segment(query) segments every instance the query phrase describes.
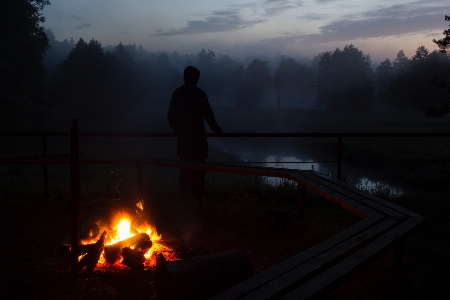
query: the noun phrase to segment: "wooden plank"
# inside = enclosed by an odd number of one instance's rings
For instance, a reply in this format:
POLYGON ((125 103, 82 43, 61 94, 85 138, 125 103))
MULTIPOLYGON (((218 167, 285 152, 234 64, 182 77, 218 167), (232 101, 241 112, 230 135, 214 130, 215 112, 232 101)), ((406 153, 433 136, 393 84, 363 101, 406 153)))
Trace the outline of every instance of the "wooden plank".
POLYGON ((376 214, 378 213, 369 207, 369 206, 362 204, 347 196, 336 192, 331 187, 319 182, 313 180, 307 176, 303 174, 295 173, 290 173, 290 179, 299 182, 307 188, 311 190, 317 194, 347 210, 361 218, 366 218, 370 215, 376 214))
POLYGON ((305 177, 324 186, 328 187, 327 192, 330 196, 333 196, 337 198, 341 195, 350 198, 354 201, 358 202, 363 205, 368 206, 372 209, 389 216, 396 217, 403 217, 406 215, 392 209, 378 201, 373 201, 373 197, 368 197, 370 194, 354 189, 359 192, 357 192, 347 189, 348 185, 345 185, 345 189, 341 184, 337 184, 338 180, 331 180, 328 178, 317 176, 311 172, 309 173, 301 173, 297 175, 300 179, 305 177))
POLYGON ((327 251, 346 240, 351 238, 380 222, 381 217, 370 217, 359 222, 336 235, 288 259, 266 271, 259 274, 242 283, 231 288, 212 298, 212 299, 219 300, 238 299, 245 295, 269 282, 311 259, 327 251))
POLYGON ((369 228, 347 240, 334 246, 334 247, 314 257, 309 259, 287 272, 268 282, 244 297, 237 299, 265 299, 273 296, 284 290, 301 283, 314 273, 319 273, 326 269, 328 269, 330 264, 334 264, 343 256, 345 256, 363 244, 367 243, 393 226, 399 221, 388 219, 369 228))
POLYGON ((264 299, 272 297, 277 297, 281 291, 291 289, 297 285, 302 284, 304 280, 309 280, 309 277, 315 273, 319 273, 330 268, 330 264, 332 265, 339 262, 341 257, 351 255, 352 252, 355 251, 364 244, 369 242, 394 226, 399 222, 394 219, 388 219, 372 227, 358 235, 338 245, 316 257, 310 260, 261 287, 242 299, 264 299))
POLYGON ((347 184, 341 181, 335 180, 317 172, 313 172, 315 173, 310 175, 313 176, 319 177, 328 181, 330 181, 337 185, 338 185, 362 197, 368 198, 373 201, 381 204, 392 209, 397 211, 401 213, 412 217, 415 216, 420 216, 420 215, 407 209, 392 203, 388 201, 378 197, 362 191, 353 186, 347 184))
POLYGON ((413 217, 399 224, 366 246, 327 270, 279 299, 285 300, 296 299, 308 299, 324 289, 333 285, 345 276, 350 275, 361 265, 370 261, 383 251, 391 247, 397 240, 402 238, 422 222, 424 221, 425 217, 413 217))

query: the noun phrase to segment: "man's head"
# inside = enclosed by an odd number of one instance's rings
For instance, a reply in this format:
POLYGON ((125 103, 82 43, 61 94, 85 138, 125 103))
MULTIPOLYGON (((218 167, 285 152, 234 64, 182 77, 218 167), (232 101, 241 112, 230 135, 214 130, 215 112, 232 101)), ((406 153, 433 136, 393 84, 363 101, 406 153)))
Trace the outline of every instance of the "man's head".
POLYGON ((189 66, 185 68, 184 73, 184 82, 187 84, 197 85, 200 75, 200 71, 196 68, 192 66, 189 66))

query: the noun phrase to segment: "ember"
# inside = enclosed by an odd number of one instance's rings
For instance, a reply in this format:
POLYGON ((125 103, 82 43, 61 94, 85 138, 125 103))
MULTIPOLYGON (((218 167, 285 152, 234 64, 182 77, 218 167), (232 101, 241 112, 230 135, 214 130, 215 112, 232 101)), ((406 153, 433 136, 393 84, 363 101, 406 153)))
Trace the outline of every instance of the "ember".
MULTIPOLYGON (((128 214, 123 212, 116 214, 113 218, 110 226, 101 226, 97 224, 90 228, 97 228, 100 230, 91 230, 88 239, 82 240, 78 250, 79 271, 85 270, 89 272, 95 269, 116 268, 122 268, 125 266, 132 269, 136 269, 156 266, 157 256, 163 256, 166 261, 171 261, 180 260, 183 252, 183 243, 175 240, 161 240, 161 236, 157 234, 156 229, 145 222, 137 222, 142 219, 143 201, 141 200, 136 205, 137 209, 136 216, 132 217, 128 214)), ((70 253, 70 244, 64 244, 61 249, 66 253, 70 253)))

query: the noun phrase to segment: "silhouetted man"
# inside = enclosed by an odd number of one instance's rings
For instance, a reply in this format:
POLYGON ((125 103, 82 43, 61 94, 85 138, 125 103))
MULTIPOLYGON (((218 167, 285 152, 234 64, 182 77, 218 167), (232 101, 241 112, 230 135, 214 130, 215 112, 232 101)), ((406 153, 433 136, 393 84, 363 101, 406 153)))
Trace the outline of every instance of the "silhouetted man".
MULTIPOLYGON (((223 133, 217 123, 212 109, 209 103, 206 93, 196 86, 200 76, 200 72, 196 67, 188 66, 184 71, 184 85, 176 89, 173 93, 170 104, 167 118, 170 126, 176 133, 178 137, 177 156, 182 160, 204 162, 208 155, 208 146, 204 123, 204 119, 213 131, 218 134, 223 133)), ((201 197, 205 195, 205 186, 204 181, 206 172, 181 168, 179 177, 180 191, 183 196, 201 197)))

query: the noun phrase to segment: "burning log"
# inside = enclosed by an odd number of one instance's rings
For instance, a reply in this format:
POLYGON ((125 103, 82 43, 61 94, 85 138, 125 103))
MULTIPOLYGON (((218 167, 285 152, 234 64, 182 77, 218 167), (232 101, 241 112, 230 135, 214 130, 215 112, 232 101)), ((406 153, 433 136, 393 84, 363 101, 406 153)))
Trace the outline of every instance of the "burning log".
POLYGON ((81 271, 86 267, 86 271, 91 272, 94 270, 100 257, 104 247, 104 243, 106 235, 106 231, 104 231, 99 238, 96 243, 87 245, 85 245, 90 247, 88 247, 83 248, 88 251, 87 252, 85 256, 79 261, 78 266, 78 270, 81 271))
POLYGON ((135 250, 146 253, 145 252, 152 247, 152 242, 149 235, 145 233, 139 233, 129 238, 121 241, 120 241, 112 245, 104 246, 104 253, 105 259, 108 263, 113 264, 116 262, 124 248, 129 248, 133 246, 135 250))
MULTIPOLYGON (((94 244, 79 244, 78 247, 78 255, 82 255, 87 253, 90 252, 95 251, 96 247, 96 246, 95 242, 94 244)), ((64 244, 60 246, 60 250, 61 254, 65 256, 69 256, 71 252, 71 244, 64 244)))
POLYGON ((112 265, 113 264, 119 259, 121 253, 121 249, 120 244, 115 244, 113 245, 105 246, 104 249, 104 256, 106 261, 112 265))
POLYGON ((122 249, 122 258, 123 256, 122 264, 127 266, 132 269, 142 269, 144 265, 145 259, 144 255, 146 251, 142 251, 137 249, 131 249, 130 247, 126 247, 122 249))

